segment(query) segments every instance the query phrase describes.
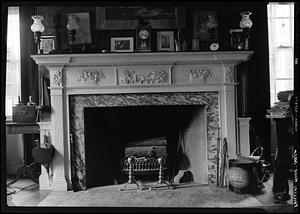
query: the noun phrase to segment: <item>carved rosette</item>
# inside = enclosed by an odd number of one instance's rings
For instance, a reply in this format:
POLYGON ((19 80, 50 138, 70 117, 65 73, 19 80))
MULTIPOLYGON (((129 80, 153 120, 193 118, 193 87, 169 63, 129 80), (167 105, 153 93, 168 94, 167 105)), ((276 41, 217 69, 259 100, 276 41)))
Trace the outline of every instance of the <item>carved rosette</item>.
POLYGON ((96 83, 98 86, 101 81, 101 80, 106 78, 103 72, 101 71, 103 70, 99 70, 95 69, 97 70, 84 70, 80 72, 81 73, 77 75, 77 81, 80 82, 84 81, 85 82, 91 81, 96 83))
POLYGON ((229 83, 233 83, 234 81, 234 67, 232 66, 228 67, 227 67, 225 71, 225 82, 229 83))
POLYGON ((53 83, 54 85, 59 87, 62 86, 62 72, 63 71, 59 70, 55 72, 53 76, 53 83))
POLYGON ((200 82, 206 84, 208 79, 212 77, 212 74, 209 68, 207 67, 202 67, 200 68, 195 68, 183 71, 184 75, 189 79, 189 82, 191 82, 195 81, 200 82))
POLYGON ((121 84, 127 84, 131 85, 138 84, 146 84, 144 85, 151 84, 160 84, 167 83, 168 81, 168 74, 166 71, 162 70, 155 70, 145 74, 140 74, 133 70, 124 70, 121 77, 121 84))

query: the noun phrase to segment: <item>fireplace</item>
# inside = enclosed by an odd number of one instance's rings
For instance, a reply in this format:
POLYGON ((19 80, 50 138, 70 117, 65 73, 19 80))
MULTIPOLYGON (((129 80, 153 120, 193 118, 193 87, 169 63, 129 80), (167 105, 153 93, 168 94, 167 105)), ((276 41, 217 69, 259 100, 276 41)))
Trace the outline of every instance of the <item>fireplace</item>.
MULTIPOLYGON (((216 152, 218 135, 222 139, 227 138, 229 158, 233 158, 239 151, 240 147, 236 101, 236 72, 235 65, 242 61, 248 60, 252 53, 247 51, 237 52, 187 52, 165 53, 97 54, 41 55, 32 55, 37 64, 46 66, 50 73, 51 107, 51 121, 47 129, 51 135, 51 139, 56 151, 54 159, 51 165, 51 173, 46 176, 47 172, 43 169, 40 178, 40 188, 55 190, 83 190, 93 186, 108 185, 118 178, 118 164, 124 148, 130 140, 137 140, 141 138, 165 136, 168 140, 168 149, 173 150, 179 143, 185 147, 184 153, 189 163, 187 169, 191 171, 196 182, 204 184, 216 184, 216 152), (184 145, 178 140, 180 135, 185 137, 184 145), (108 160, 110 160, 109 168, 104 168, 108 160), (112 153, 113 161, 108 154, 112 153), (93 174, 99 166, 98 172, 93 174), (156 119, 154 115, 159 115, 156 119)), ((172 163, 169 168, 174 172, 179 169, 172 163)), ((171 152, 171 158, 176 159, 176 155, 171 152)), ((45 130, 41 127, 41 136, 45 130)))
MULTIPOLYGON (((214 92, 192 93, 169 93, 97 95, 71 96, 70 100, 71 130, 73 137, 74 146, 73 159, 73 184, 75 184, 75 189, 85 189, 88 176, 88 167, 91 171, 96 170, 98 163, 103 161, 100 154, 117 153, 114 156, 121 156, 125 146, 128 142, 146 138, 166 136, 168 140, 168 148, 171 150, 176 150, 180 134, 186 139, 184 143, 185 151, 189 165, 186 169, 192 171, 195 181, 204 184, 215 182, 215 173, 214 159, 216 138, 218 133, 219 119, 218 94, 214 92), (108 146, 107 151, 101 151, 107 144, 101 142, 101 135, 105 137, 106 141, 110 139, 114 147, 108 146), (98 155, 99 159, 93 168, 86 165, 89 159, 88 163, 93 165, 94 158, 98 155), (96 147, 88 150, 95 151, 93 157, 88 154, 87 149, 88 146, 96 147), (112 148, 116 148, 120 151, 113 151, 112 148), (82 114, 82 118, 77 116, 82 114), (98 148, 95 144, 99 144, 98 148)), ((171 161, 176 161, 173 156, 171 156, 171 161)), ((119 164, 118 157, 117 158, 115 164, 119 164)))
MULTIPOLYGON (((199 155, 199 151, 192 153, 188 151, 193 140, 195 145, 192 148, 193 150, 206 149, 205 114, 204 105, 156 105, 146 106, 140 105, 138 106, 91 107, 84 107, 85 150, 85 157, 77 157, 74 164, 73 175, 78 171, 85 172, 85 181, 81 179, 82 188, 87 187, 109 185, 116 183, 124 183, 123 168, 122 162, 132 155, 145 158, 156 157, 163 157, 167 159, 167 163, 168 171, 166 175, 171 179, 182 164, 188 162, 186 169, 190 169, 193 173, 196 181, 201 181, 200 172, 201 167, 194 166, 195 163, 201 164, 200 156, 198 161, 191 161, 190 159, 195 158, 199 155), (77 158, 86 164, 82 170, 76 163, 77 158), (149 154, 149 147, 155 148, 156 155, 149 154), (149 146, 141 146, 142 142, 149 146), (130 147, 130 143, 136 145, 130 147), (186 160, 182 160, 183 154, 184 156, 186 160), (167 143, 162 147, 162 143, 167 143), (201 134, 205 135, 201 138, 201 134)), ((150 174, 148 171, 145 176, 137 168, 134 174, 140 173, 142 175, 137 177, 146 181, 154 178, 158 180, 158 170, 150 174)))

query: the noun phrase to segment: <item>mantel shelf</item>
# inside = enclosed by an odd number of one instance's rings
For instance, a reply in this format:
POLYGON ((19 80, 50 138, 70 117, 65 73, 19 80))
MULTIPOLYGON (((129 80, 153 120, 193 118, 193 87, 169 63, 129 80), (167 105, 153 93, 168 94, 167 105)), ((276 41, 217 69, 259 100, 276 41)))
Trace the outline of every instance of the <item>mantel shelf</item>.
POLYGON ((217 63, 236 63, 241 61, 245 61, 249 60, 254 51, 218 51, 216 52, 158 52, 136 53, 115 53, 93 54, 60 54, 38 55, 31 55, 31 56, 37 64, 54 65, 65 65, 88 64, 117 65, 118 64, 163 64, 186 63, 197 63, 201 62, 210 63, 210 62, 217 63))

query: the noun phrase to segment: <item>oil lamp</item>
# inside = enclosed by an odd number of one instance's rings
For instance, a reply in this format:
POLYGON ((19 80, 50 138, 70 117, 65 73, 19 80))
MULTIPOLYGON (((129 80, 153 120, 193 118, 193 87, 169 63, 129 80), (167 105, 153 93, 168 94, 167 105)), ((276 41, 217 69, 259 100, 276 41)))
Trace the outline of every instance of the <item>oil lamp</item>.
POLYGON ((69 43, 71 46, 71 53, 72 51, 72 47, 76 38, 75 39, 76 31, 77 31, 79 27, 79 26, 78 22, 79 24, 80 19, 77 15, 73 14, 69 14, 71 15, 68 15, 68 21, 66 27, 68 31, 68 37, 69 43))
POLYGON ((38 54, 42 53, 42 50, 40 48, 40 40, 41 34, 45 29, 45 28, 42 23, 43 17, 44 16, 38 15, 34 15, 31 17, 33 20, 33 24, 31 26, 31 30, 34 34, 34 38, 36 45, 37 43, 38 54))
POLYGON ((240 14, 242 17, 242 18, 239 24, 240 26, 241 29, 242 27, 244 34, 244 40, 245 44, 244 45, 244 49, 247 50, 249 49, 249 44, 250 30, 251 26, 252 28, 253 23, 251 19, 250 20, 250 15, 253 14, 249 11, 245 11, 240 13, 240 14))

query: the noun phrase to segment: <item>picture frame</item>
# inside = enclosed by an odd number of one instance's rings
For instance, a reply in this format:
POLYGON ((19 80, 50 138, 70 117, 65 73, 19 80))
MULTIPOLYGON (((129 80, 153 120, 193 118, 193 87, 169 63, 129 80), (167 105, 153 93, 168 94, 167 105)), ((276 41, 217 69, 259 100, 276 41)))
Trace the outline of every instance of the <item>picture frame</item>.
POLYGON ((182 28, 186 27, 185 9, 182 7, 137 7, 126 6, 122 7, 96 7, 96 29, 103 30, 107 30, 134 29, 139 24, 139 20, 143 19, 151 25, 153 29, 182 28))
POLYGON ((193 51, 197 51, 201 48, 200 47, 199 39, 192 39, 192 49, 193 51))
POLYGON ((157 51, 174 51, 174 32, 172 31, 158 31, 157 34, 157 51))
POLYGON ((209 10, 197 10, 193 12, 193 38, 195 39, 199 39, 200 42, 214 42, 218 40, 218 22, 217 11, 209 10))
POLYGON ((111 52, 133 52, 134 50, 134 38, 132 37, 111 37, 110 40, 111 52))
POLYGON ((229 30, 230 36, 230 44, 232 49, 235 50, 243 50, 244 48, 244 38, 243 38, 244 36, 243 29, 231 29, 229 30))
MULTIPOLYGON (((91 34, 90 14, 89 12, 88 12, 85 12, 81 13, 71 13, 74 15, 78 16, 79 20, 78 25, 79 26, 77 30, 76 29, 75 40, 73 41, 73 45, 78 44, 87 44, 92 43, 91 34)), ((67 18, 70 15, 72 14, 67 14, 67 18)))
POLYGON ((42 54, 48 54, 52 51, 55 50, 55 36, 50 35, 48 36, 41 36, 40 39, 40 48, 42 52, 42 54))

